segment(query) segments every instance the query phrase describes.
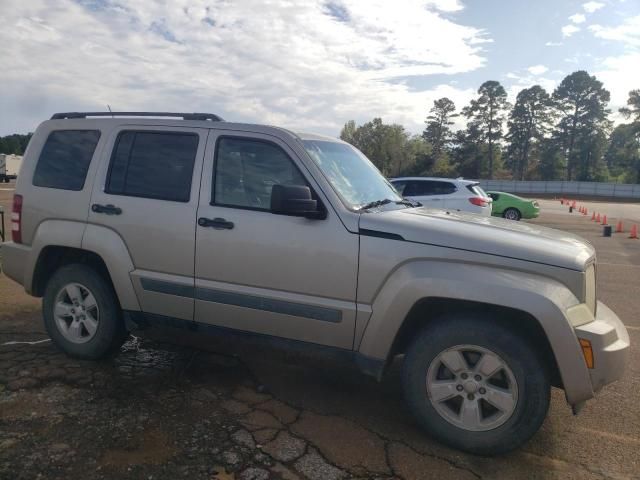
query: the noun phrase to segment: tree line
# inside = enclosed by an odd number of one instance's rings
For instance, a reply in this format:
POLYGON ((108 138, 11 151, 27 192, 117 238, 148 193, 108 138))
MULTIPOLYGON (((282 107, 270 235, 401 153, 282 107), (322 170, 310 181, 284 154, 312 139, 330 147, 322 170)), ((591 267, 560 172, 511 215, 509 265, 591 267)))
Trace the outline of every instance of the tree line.
POLYGON ((25 150, 32 135, 31 133, 25 135, 19 134, 13 134, 2 137, 0 135, 0 154, 8 154, 23 155, 25 150))
POLYGON ((640 183, 640 89, 630 91, 627 106, 619 110, 627 121, 614 128, 607 105, 611 95, 597 78, 584 71, 577 71, 565 77, 552 93, 537 85, 519 91, 513 106, 508 102, 505 88, 497 81, 485 81, 477 91, 477 97, 459 111, 452 100, 446 97, 435 100, 426 118, 424 131, 419 135, 412 135, 400 124, 384 124, 380 117, 358 126, 352 119, 345 124, 340 134, 341 139, 354 145, 367 155, 387 177, 406 175, 534 180, 614 181, 628 183, 640 183), (452 128, 455 118, 462 116, 466 121, 466 127, 455 132, 452 128))

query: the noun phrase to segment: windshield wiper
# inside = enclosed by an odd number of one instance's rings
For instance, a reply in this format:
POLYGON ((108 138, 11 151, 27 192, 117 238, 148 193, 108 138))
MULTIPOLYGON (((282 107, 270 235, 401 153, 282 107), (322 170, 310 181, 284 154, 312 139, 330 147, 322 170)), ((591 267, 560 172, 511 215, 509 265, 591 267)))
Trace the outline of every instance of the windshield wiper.
POLYGON ((407 198, 403 198, 402 200, 394 202, 397 204, 405 205, 411 207, 419 207, 423 205, 420 202, 414 201, 407 198))
POLYGON ((381 200, 376 200, 365 204, 360 207, 359 210, 366 210, 384 205, 388 204, 392 202, 392 200, 386 198, 381 200))

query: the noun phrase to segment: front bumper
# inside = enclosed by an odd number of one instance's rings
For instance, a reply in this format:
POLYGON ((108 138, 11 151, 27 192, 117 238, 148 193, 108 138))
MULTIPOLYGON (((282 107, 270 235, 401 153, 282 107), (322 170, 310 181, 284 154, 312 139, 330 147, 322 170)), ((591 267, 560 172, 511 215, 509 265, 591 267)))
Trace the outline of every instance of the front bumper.
POLYGON ((594 359, 594 366, 589 371, 593 392, 597 392, 605 385, 620 379, 623 374, 628 361, 630 342, 628 333, 623 323, 612 310, 602 303, 598 302, 594 321, 575 327, 575 333, 578 338, 590 341, 594 359))
POLYGON ((540 212, 539 208, 535 208, 530 210, 526 213, 525 218, 530 219, 536 218, 539 216, 539 212, 540 212))

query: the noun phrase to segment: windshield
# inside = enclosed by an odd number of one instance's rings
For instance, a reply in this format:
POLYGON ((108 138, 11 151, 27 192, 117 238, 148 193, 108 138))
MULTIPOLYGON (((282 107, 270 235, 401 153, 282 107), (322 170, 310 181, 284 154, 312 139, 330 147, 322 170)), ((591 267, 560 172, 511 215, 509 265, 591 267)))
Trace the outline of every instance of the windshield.
POLYGON ((347 144, 329 141, 309 140, 302 140, 305 148, 313 160, 318 166, 345 203, 352 209, 359 209, 372 202, 388 199, 393 202, 401 201, 402 198, 367 157, 355 148, 347 144))

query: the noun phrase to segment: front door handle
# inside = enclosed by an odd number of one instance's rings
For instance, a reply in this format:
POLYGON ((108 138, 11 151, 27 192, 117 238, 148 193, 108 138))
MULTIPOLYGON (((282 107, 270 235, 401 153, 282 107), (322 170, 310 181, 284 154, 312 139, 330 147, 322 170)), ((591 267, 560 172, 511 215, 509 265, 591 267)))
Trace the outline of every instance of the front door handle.
POLYGON ((221 230, 224 229, 234 229, 234 223, 227 221, 223 218, 217 218, 211 219, 203 217, 198 218, 198 225, 204 227, 210 227, 221 230))
POLYGON ((92 211, 98 213, 102 213, 110 215, 119 215, 122 213, 122 209, 110 204, 106 205, 94 204, 90 207, 92 211))

